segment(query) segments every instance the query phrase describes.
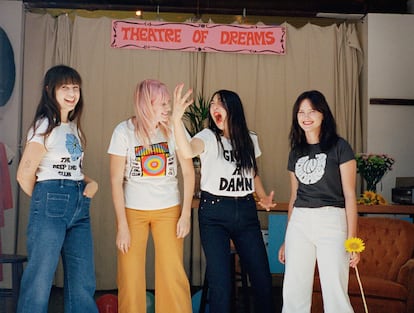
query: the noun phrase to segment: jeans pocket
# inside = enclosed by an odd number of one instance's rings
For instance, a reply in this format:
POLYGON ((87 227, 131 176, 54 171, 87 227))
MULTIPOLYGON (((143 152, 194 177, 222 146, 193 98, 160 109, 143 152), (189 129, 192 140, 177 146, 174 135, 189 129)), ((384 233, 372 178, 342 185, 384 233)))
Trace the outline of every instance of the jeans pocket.
POLYGON ((82 204, 81 209, 82 209, 81 213, 82 217, 89 217, 90 213, 91 198, 84 196, 82 202, 82 204))
POLYGON ((69 194, 53 193, 49 193, 47 194, 46 205, 46 216, 51 217, 62 217, 65 215, 67 207, 69 202, 69 198, 70 198, 69 194))

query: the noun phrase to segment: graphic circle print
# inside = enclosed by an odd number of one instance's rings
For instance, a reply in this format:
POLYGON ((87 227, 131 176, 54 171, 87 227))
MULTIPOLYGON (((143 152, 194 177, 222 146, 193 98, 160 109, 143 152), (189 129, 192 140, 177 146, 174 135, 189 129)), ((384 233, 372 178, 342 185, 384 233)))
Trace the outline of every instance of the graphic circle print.
POLYGON ((152 155, 144 160, 144 170, 148 176, 158 176, 165 172, 165 160, 162 156, 158 155, 152 155))

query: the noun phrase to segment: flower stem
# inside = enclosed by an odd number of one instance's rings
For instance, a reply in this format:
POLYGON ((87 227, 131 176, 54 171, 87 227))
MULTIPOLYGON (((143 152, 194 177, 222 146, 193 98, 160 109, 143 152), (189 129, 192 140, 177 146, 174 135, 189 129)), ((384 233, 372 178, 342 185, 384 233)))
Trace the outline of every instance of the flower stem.
POLYGON ((362 285, 359 274, 357 266, 355 266, 355 268, 356 274, 360 289, 362 297, 362 298, 364 305, 365 313, 368 313, 368 310, 366 302, 364 293, 362 285))

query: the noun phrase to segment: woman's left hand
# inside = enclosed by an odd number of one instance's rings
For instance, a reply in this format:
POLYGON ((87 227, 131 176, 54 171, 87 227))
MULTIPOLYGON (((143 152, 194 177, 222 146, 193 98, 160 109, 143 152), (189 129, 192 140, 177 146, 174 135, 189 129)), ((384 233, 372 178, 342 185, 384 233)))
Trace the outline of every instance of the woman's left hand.
POLYGON ((177 238, 183 238, 189 233, 191 226, 191 221, 190 223, 191 218, 189 217, 180 216, 179 220, 178 220, 176 232, 177 238))
POLYGON ((275 191, 271 191, 269 195, 259 199, 259 200, 258 204, 262 207, 267 211, 269 211, 277 205, 277 204, 273 202, 274 192, 275 191))
POLYGON ((359 262, 360 260, 360 253, 352 252, 351 254, 350 263, 349 261, 350 267, 355 268, 359 262))
POLYGON ((96 193, 98 190, 98 186, 97 182, 93 181, 91 181, 86 184, 83 194, 84 196, 89 198, 93 198, 96 193))

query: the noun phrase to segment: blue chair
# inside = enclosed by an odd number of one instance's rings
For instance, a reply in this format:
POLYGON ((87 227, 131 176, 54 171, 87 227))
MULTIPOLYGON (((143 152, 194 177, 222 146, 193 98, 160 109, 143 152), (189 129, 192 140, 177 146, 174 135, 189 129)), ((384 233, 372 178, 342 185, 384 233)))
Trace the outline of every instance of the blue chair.
POLYGON ((285 234, 287 222, 287 213, 273 213, 268 215, 268 257, 270 268, 271 274, 277 274, 284 273, 285 269, 284 264, 281 264, 278 259, 278 252, 280 247, 284 241, 285 234))

